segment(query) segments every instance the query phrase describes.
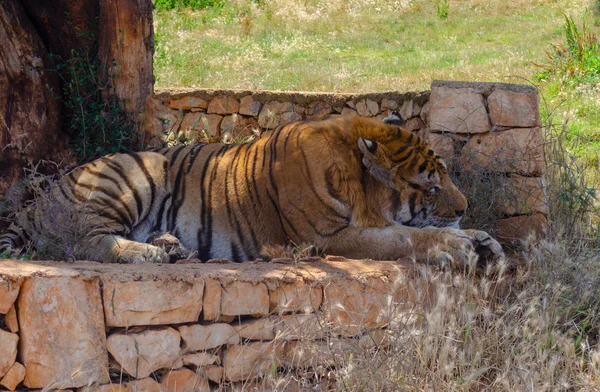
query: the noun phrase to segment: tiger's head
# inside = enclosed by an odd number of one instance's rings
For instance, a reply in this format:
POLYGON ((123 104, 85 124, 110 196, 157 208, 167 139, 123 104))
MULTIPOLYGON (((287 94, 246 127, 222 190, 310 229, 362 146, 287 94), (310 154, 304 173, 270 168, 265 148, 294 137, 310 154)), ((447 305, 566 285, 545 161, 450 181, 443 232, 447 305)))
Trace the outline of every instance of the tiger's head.
POLYGON ((428 226, 458 228, 460 220, 466 210, 468 203, 464 196, 451 180, 445 163, 429 146, 425 140, 401 127, 399 121, 386 119, 385 123, 373 127, 372 121, 363 128, 364 132, 359 132, 358 144, 365 169, 369 174, 366 179, 367 198, 376 199, 371 201, 383 207, 383 213, 386 219, 402 225, 421 228, 428 226))

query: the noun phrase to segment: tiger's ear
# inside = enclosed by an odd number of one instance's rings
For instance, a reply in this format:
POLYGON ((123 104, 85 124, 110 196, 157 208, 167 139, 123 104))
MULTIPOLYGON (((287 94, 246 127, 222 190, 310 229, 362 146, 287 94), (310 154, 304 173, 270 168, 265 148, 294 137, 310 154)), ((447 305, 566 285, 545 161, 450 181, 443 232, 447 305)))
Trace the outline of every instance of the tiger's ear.
POLYGON ((362 161, 371 175, 372 175, 380 181, 393 188, 393 172, 391 162, 382 150, 377 142, 359 137, 358 142, 358 146, 361 152, 362 157, 362 161))

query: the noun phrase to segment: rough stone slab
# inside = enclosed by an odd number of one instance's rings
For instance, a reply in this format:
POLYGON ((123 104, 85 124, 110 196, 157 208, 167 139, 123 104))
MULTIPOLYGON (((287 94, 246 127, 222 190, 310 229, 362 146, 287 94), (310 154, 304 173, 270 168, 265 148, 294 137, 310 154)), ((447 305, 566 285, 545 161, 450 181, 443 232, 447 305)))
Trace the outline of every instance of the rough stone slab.
POLYGON ((323 309, 326 321, 331 324, 334 332, 344 336, 353 336, 374 328, 379 328, 387 325, 391 319, 406 309, 406 302, 414 302, 413 294, 403 286, 398 287, 391 281, 374 277, 357 280, 341 280, 332 282, 325 287, 323 309))
POLYGON ((19 293, 20 287, 20 283, 13 281, 6 280, 0 275, 0 314, 6 314, 11 308, 16 300, 19 293))
POLYGON ((254 101, 251 95, 243 97, 240 101, 239 114, 255 117, 259 115, 262 105, 259 101, 254 101))
POLYGON ((330 331, 326 321, 322 315, 314 314, 295 314, 282 316, 275 324, 275 330, 276 336, 284 340, 315 340, 325 338, 330 331))
POLYGON ((531 215, 524 215, 503 219, 497 221, 497 230, 496 234, 499 241, 516 244, 523 240, 527 240, 530 234, 534 234, 538 236, 543 236, 547 230, 548 224, 547 218, 542 214, 535 214, 531 215))
POLYGON ((509 178, 503 178, 502 188, 500 191, 499 203, 496 207, 499 213, 505 216, 518 215, 523 215, 533 213, 537 213, 548 214, 549 210, 548 202, 545 191, 546 185, 544 177, 526 177, 514 175, 509 178))
POLYGON ((241 281, 236 281, 222 287, 221 308, 221 315, 226 316, 236 316, 251 315, 257 317, 263 317, 269 315, 269 295, 267 287, 264 283, 255 284, 241 281))
POLYGON ((529 176, 541 176, 544 171, 544 138, 541 128, 536 127, 493 132, 486 134, 473 136, 463 148, 460 154, 460 162, 466 171, 484 171, 514 173, 529 176))
POLYGON ((306 113, 307 117, 314 118, 319 118, 331 113, 334 111, 333 107, 329 103, 321 101, 315 101, 310 104, 307 109, 306 113))
POLYGON ((180 333, 174 329, 170 327, 169 328, 158 330, 149 330, 139 333, 115 333, 108 337, 107 342, 107 348, 110 353, 126 373, 136 378, 143 378, 147 377, 154 372, 160 369, 174 369, 184 366, 180 356, 180 333))
POLYGON ((161 381, 161 385, 166 391, 175 392, 210 392, 211 390, 207 379, 196 374, 196 372, 186 368, 180 368, 182 369, 173 370, 166 373, 161 381))
POLYGON ((448 163, 453 162, 456 153, 454 145, 454 141, 451 136, 445 134, 435 133, 429 133, 428 137, 429 143, 432 149, 442 158, 448 163))
POLYGON ((203 366, 215 364, 215 363, 219 362, 219 356, 213 354, 202 352, 197 353, 187 354, 182 357, 184 366, 190 366, 198 368, 203 366))
POLYGON ((537 92, 522 92, 503 89, 495 89, 489 96, 487 100, 492 124, 496 126, 513 128, 518 127, 528 128, 541 126, 539 107, 539 97, 537 92))
POLYGON ((0 385, 6 388, 11 391, 14 391, 19 384, 24 380, 26 372, 25 368, 21 363, 15 362, 5 375, 0 381, 0 385))
POLYGON ((212 114, 226 115, 236 113, 238 113, 240 106, 240 102, 232 96, 217 96, 208 103, 207 113, 212 114))
POLYGON ((188 351, 198 351, 212 349, 224 345, 233 345, 239 343, 239 337, 236 331, 230 324, 218 323, 204 326, 203 325, 179 326, 178 329, 185 347, 188 351))
POLYGON ((208 278, 204 280, 205 284, 205 289, 203 301, 203 321, 215 321, 219 320, 221 313, 221 296, 222 290, 220 281, 218 279, 208 278))
POLYGON ((269 374, 274 366, 278 366, 279 360, 283 355, 284 347, 282 342, 258 342, 245 345, 238 345, 229 347, 225 351, 223 362, 224 372, 224 379, 231 382, 247 380, 269 374))
POLYGON ((268 341, 275 339, 275 321, 273 317, 265 317, 254 320, 246 320, 240 323, 235 323, 233 327, 241 339, 256 340, 268 341))
POLYGON ((341 115, 344 116, 358 116, 358 113, 354 109, 346 107, 344 107, 341 112, 341 115))
POLYGON ((457 88, 441 86, 432 86, 430 99, 429 118, 430 122, 429 125, 432 131, 439 131, 455 133, 484 133, 490 131, 491 126, 485 106, 485 100, 482 94, 469 87, 463 88, 457 88))
POLYGON ((408 100, 403 103, 400 109, 400 114, 404 120, 408 120, 414 117, 416 117, 420 115, 421 107, 413 100, 408 100))
POLYGON ((211 381, 215 383, 219 384, 222 382, 224 373, 224 368, 220 366, 212 365, 209 365, 202 367, 202 371, 206 378, 211 381))
MULTIPOLYGON (((93 383, 108 383, 108 361, 99 280, 95 278, 86 278, 76 276, 34 276, 25 280, 22 284, 17 306, 21 340, 19 354, 26 371, 24 383, 28 388, 42 388, 52 385, 60 385, 66 388, 79 387, 93 383)), ((28 266, 21 266, 26 270, 28 266)))
POLYGON ((170 109, 185 110, 190 110, 195 108, 206 109, 208 106, 208 102, 202 98, 191 96, 186 96, 179 99, 170 100, 168 105, 170 109))
POLYGON ((218 138, 220 134, 220 125, 223 117, 215 114, 206 114, 198 112, 186 113, 178 130, 178 134, 183 134, 186 139, 193 140, 197 142, 203 138, 205 133, 212 138, 218 138))
POLYGON ((397 110, 399 106, 399 105, 398 101, 385 98, 383 98, 381 102, 381 110, 397 110))
POLYGON ((280 125, 293 121, 302 119, 305 109, 298 105, 296 105, 290 102, 285 102, 271 101, 265 103, 258 117, 258 123, 261 128, 269 129, 273 129, 280 125))
POLYGON ((424 122, 425 124, 429 124, 430 107, 430 103, 428 100, 423 106, 421 109, 420 113, 420 117, 424 122))
POLYGON ((161 386, 161 385, 151 378, 146 378, 118 384, 108 384, 96 386, 91 386, 78 389, 78 392, 165 392, 161 386))
POLYGON ((19 339, 18 335, 14 333, 10 333, 0 329, 0 353, 3 353, 0 356, 0 378, 7 374, 15 362, 17 354, 17 347, 19 339))
POLYGON ((197 322, 202 308, 204 285, 202 278, 194 281, 186 281, 166 279, 138 281, 121 281, 104 279, 102 294, 104 305, 104 310, 107 326, 122 327, 145 325, 155 325, 176 324, 188 322, 197 322))
POLYGON ((340 339, 336 339, 331 341, 291 341, 286 343, 284 352, 280 359, 282 364, 287 367, 298 368, 309 368, 322 366, 331 367, 343 365, 349 353, 358 348, 358 343, 354 343, 354 348, 351 343, 346 342, 340 339))
POLYGON ((303 280, 298 280, 297 282, 289 283, 284 283, 275 289, 269 292, 269 307, 271 313, 301 312, 310 313, 318 310, 322 302, 323 292, 321 287, 315 287, 305 284, 303 280))
POLYGON ((378 103, 372 100, 368 99, 364 99, 357 102, 355 108, 359 115, 371 117, 377 115, 379 112, 379 107, 378 103))
POLYGON ((19 330, 18 319, 15 307, 13 305, 5 317, 5 321, 6 325, 12 333, 17 333, 19 330))
POLYGON ((418 117, 414 117, 412 118, 407 120, 405 126, 403 127, 409 131, 414 132, 415 132, 419 131, 425 128, 425 123, 418 117))

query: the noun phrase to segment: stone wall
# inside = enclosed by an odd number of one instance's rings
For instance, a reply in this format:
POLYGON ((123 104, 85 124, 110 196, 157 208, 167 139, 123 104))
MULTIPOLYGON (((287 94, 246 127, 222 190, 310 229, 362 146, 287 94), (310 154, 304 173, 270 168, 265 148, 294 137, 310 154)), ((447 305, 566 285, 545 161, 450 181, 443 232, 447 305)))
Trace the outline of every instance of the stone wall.
POLYGON ((331 257, 325 260, 309 259, 295 263, 290 259, 279 259, 272 263, 252 262, 237 264, 217 260, 204 264, 192 263, 173 265, 121 265, 86 262, 74 263, 24 262, 12 260, 0 260, 0 389, 76 389, 83 391, 179 391, 240 390, 263 376, 275 377, 279 369, 313 369, 328 372, 351 361, 350 352, 390 344, 388 329, 394 323, 404 323, 432 298, 427 283, 417 290, 414 285, 414 265, 401 263, 360 261, 331 257))
POLYGON ((241 141, 254 134, 258 135, 291 121, 321 117, 328 114, 355 115, 383 118, 392 110, 399 111, 407 123, 407 128, 412 131, 425 131, 433 147, 450 165, 460 187, 467 195, 471 206, 464 221, 464 225, 492 232, 505 242, 515 242, 526 237, 531 230, 541 233, 545 228, 548 208, 545 196, 544 167, 544 138, 540 120, 538 91, 531 86, 496 83, 478 83, 433 81, 430 92, 355 94, 293 93, 257 91, 210 90, 162 91, 150 100, 143 120, 147 142, 153 146, 160 146, 166 141, 241 141))

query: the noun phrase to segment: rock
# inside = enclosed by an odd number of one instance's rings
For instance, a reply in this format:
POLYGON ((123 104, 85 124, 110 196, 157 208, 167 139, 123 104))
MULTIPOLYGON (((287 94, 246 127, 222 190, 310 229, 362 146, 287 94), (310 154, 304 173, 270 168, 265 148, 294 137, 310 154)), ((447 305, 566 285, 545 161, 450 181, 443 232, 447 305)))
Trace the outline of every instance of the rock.
POLYGON ((287 367, 298 368, 311 368, 343 366, 349 352, 352 352, 352 347, 355 352, 358 348, 356 342, 354 347, 338 339, 330 341, 291 341, 286 343, 284 355, 280 359, 282 364, 287 367))
POLYGON ((0 384, 9 390, 14 391, 19 384, 24 380, 26 372, 25 367, 21 364, 16 361, 8 371, 4 377, 0 380, 0 384))
POLYGON ((430 107, 430 103, 428 100, 423 106, 421 109, 420 113, 420 117, 424 122, 425 124, 429 124, 430 107))
POLYGON ((275 327, 275 335, 284 340, 313 340, 322 339, 326 337, 329 331, 329 329, 322 315, 318 315, 313 313, 314 314, 295 314, 282 316, 276 324, 275 327))
POLYGON ((269 315, 269 295, 267 287, 264 283, 253 284, 249 282, 235 281, 227 285, 222 287, 221 310, 221 315, 226 316, 234 316, 251 315, 257 317, 263 317, 269 315))
POLYGON ((473 136, 463 148, 460 154, 460 162, 466 171, 477 171, 481 170, 497 172, 514 173, 529 176, 541 176, 544 171, 544 139, 541 128, 514 129, 473 136))
POLYGON ((150 378, 145 378, 124 383, 114 384, 109 384, 97 386, 92 386, 81 388, 76 392, 164 392, 163 388, 154 379, 150 378))
POLYGON ((347 106, 353 109, 356 109, 356 105, 354 101, 347 101, 346 103, 346 107, 347 106))
POLYGON ((539 107, 539 97, 536 91, 514 91, 496 88, 489 96, 487 100, 492 124, 496 126, 512 128, 514 127, 529 128, 541 126, 539 107))
POLYGON ((221 294, 222 290, 220 281, 216 279, 211 278, 207 278, 204 280, 205 284, 205 291, 203 301, 203 321, 215 321, 219 320, 221 313, 220 311, 221 307, 221 294))
POLYGON ((429 125, 432 131, 439 131, 457 133, 484 133, 490 131, 491 127, 485 106, 485 101, 483 95, 468 87, 457 88, 433 85, 431 90, 429 115, 430 121, 429 125))
POLYGON ((215 364, 219 361, 219 356, 203 352, 187 354, 182 357, 184 366, 190 366, 198 368, 203 366, 215 364))
POLYGON ((212 365, 209 365, 202 367, 202 371, 206 378, 211 381, 215 383, 219 384, 222 382, 224 373, 224 368, 220 366, 212 365))
POLYGON ((356 111, 356 110, 346 107, 344 107, 341 112, 341 115, 344 116, 358 116, 358 114, 356 111))
POLYGON ((240 102, 239 113, 240 114, 255 117, 259 115, 261 107, 262 106, 260 102, 254 101, 251 95, 249 95, 242 98, 240 102))
POLYGON ((198 351, 212 349, 224 345, 233 345, 239 343, 239 336, 231 325, 222 323, 201 326, 203 325, 179 326, 178 328, 185 347, 189 351, 198 351))
POLYGON ((532 215, 523 215, 499 220, 496 222, 497 226, 497 237, 500 242, 518 244, 522 241, 527 240, 530 234, 534 233, 537 237, 544 236, 547 230, 548 224, 547 218, 542 214, 536 214, 532 215))
POLYGON ((5 320, 6 326, 9 328, 10 332, 17 333, 19 330, 17 315, 14 305, 13 305, 7 314, 6 313, 5 320))
POLYGON ((122 281, 114 280, 103 280, 102 296, 105 305, 104 310, 107 326, 116 327, 128 327, 142 325, 153 325, 176 324, 188 322, 197 322, 202 308, 204 284, 202 279, 187 281, 166 279, 138 281, 122 281))
POLYGON ((363 99, 356 103, 356 110, 359 115, 371 117, 377 115, 379 112, 379 105, 375 101, 368 99, 363 99))
POLYGON ((452 163, 455 157, 455 153, 454 140, 449 136, 444 134, 434 133, 429 133, 428 137, 431 148, 441 157, 448 163, 452 163))
POLYGON ((100 292, 100 284, 97 278, 82 279, 77 276, 64 276, 54 277, 34 276, 23 281, 17 305, 20 333, 19 355, 26 370, 24 384, 29 388, 45 388, 50 385, 59 385, 65 388, 79 387, 95 383, 103 384, 108 382, 108 359, 106 351, 105 325, 100 292))
POLYGON ((333 112, 333 108, 329 103, 321 101, 310 102, 306 114, 308 118, 314 118, 316 119, 324 117, 324 116, 333 112))
POLYGON ((14 333, 10 333, 0 329, 0 353, 3 353, 0 356, 0 378, 6 375, 11 368, 14 364, 16 359, 17 353, 17 347, 19 339, 18 335, 14 333))
POLYGON ((274 366, 276 367, 279 362, 279 358, 283 356, 283 344, 279 342, 258 342, 245 345, 238 345, 229 347, 225 351, 223 362, 224 366, 224 379, 231 382, 247 380, 265 375, 270 374, 274 366))
POLYGON ((330 323, 335 333, 345 336, 353 336, 370 329, 383 327, 401 310, 395 302, 397 295, 391 283, 375 277, 368 277, 361 281, 355 280, 339 280, 330 282, 324 289, 324 302, 322 308, 325 313, 325 321, 330 323))
POLYGON ((394 100, 386 99, 388 98, 383 98, 381 104, 381 110, 397 110, 399 106, 398 102, 394 100))
POLYGON ((262 340, 267 341, 275 339, 275 322, 271 316, 254 320, 247 320, 234 324, 233 327, 241 339, 256 340, 262 340))
POLYGON ((213 114, 206 114, 198 112, 187 113, 184 117, 178 132, 179 136, 179 140, 185 139, 185 141, 191 141, 195 142, 204 141, 208 138, 218 139, 220 135, 220 125, 222 120, 222 116, 213 114))
POLYGON ((167 391, 176 392, 210 392, 211 390, 207 379, 199 376, 192 370, 185 368, 174 370, 172 370, 166 373, 161 380, 161 384, 167 391))
POLYGON ((275 289, 269 292, 270 312, 282 314, 288 312, 299 312, 310 313, 318 310, 322 302, 323 293, 321 287, 313 287, 306 283, 301 279, 294 283, 283 283, 275 289))
POLYGON ((298 105, 288 102, 268 101, 263 107, 258 118, 258 123, 261 128, 268 129, 273 129, 280 125, 293 121, 301 120, 304 109, 298 105))
POLYGON ((221 96, 217 96, 212 99, 209 104, 207 109, 207 113, 212 114, 226 115, 229 114, 238 113, 240 106, 240 102, 236 99, 230 96, 229 97, 221 96))
POLYGON ((420 114, 421 109, 419 105, 412 100, 404 101, 400 109, 400 114, 405 121, 406 121, 414 117, 418 117, 420 114))
POLYGON ((201 98, 192 96, 186 96, 180 99, 170 100, 169 103, 169 108, 173 109, 182 110, 190 110, 196 108, 203 109, 207 109, 208 105, 207 101, 201 98))
POLYGON ((8 313, 11 308, 16 300, 19 293, 20 288, 20 284, 6 280, 0 277, 0 314, 4 314, 8 313))
POLYGON ((498 201, 497 210, 500 214, 505 216, 516 215, 523 215, 533 213, 537 213, 548 214, 549 210, 548 202, 545 191, 546 185, 543 177, 526 177, 514 175, 509 178, 503 179, 502 188, 498 190, 499 194, 498 201))
POLYGON ((416 132, 426 127, 423 121, 418 117, 413 117, 406 121, 406 125, 403 127, 408 130, 412 132, 416 132))
POLYGON ((170 327, 169 328, 158 330, 149 330, 139 333, 116 333, 109 336, 107 340, 107 348, 110 353, 123 370, 133 377, 138 378, 143 378, 147 377, 154 372, 160 369, 174 369, 183 366, 180 356, 180 334, 174 329, 170 327))

